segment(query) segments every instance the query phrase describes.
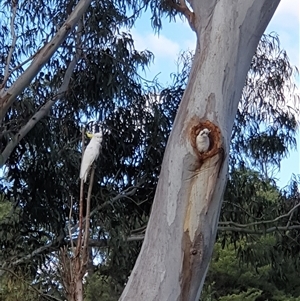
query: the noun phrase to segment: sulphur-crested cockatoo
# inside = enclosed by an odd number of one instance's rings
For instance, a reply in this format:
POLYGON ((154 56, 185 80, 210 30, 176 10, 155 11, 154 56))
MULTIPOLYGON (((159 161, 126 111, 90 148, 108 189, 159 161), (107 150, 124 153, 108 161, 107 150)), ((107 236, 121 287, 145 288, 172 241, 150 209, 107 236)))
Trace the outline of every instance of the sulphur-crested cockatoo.
POLYGON ((206 128, 204 128, 204 129, 200 131, 196 138, 196 142, 197 148, 200 153, 203 153, 208 151, 210 145, 210 141, 208 136, 210 132, 211 131, 206 128))
POLYGON ((100 131, 100 132, 93 134, 92 133, 92 138, 85 150, 84 153, 81 164, 80 175, 80 179, 83 179, 85 183, 87 179, 87 176, 91 167, 94 162, 98 158, 101 147, 102 140, 103 138, 103 134, 101 130, 100 131))

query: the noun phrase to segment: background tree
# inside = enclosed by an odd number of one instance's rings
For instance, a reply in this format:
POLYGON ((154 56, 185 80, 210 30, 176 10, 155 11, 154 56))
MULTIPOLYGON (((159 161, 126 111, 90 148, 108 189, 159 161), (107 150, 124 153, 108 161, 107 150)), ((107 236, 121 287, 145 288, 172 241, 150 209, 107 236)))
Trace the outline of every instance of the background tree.
MULTIPOLYGON (((88 23, 92 27, 83 32, 78 26, 75 37, 79 46, 82 38, 87 44, 85 49, 82 44, 76 55, 85 58, 77 64, 71 78, 69 72, 75 65, 71 63, 73 47, 62 48, 52 66, 48 64, 37 80, 21 95, 4 123, 3 147, 9 145, 18 146, 8 160, 8 178, 14 187, 8 185, 4 193, 21 209, 21 221, 11 229, 11 224, 7 224, 14 234, 14 243, 20 243, 20 249, 14 258, 14 264, 23 263, 33 255, 35 262, 31 266, 35 274, 41 262, 55 261, 50 250, 56 250, 62 245, 68 243, 67 231, 70 224, 76 236, 78 183, 76 182, 79 168, 80 125, 84 117, 97 119, 106 123, 111 132, 106 133, 103 154, 98 163, 100 174, 96 175, 97 184, 94 188, 92 230, 95 238, 102 247, 101 259, 107 259, 102 266, 102 273, 110 276, 111 270, 109 264, 123 263, 128 274, 136 258, 140 242, 136 242, 137 248, 130 248, 129 242, 123 242, 133 229, 145 228, 160 168, 161 159, 179 99, 184 87, 180 78, 176 87, 161 92, 162 103, 153 102, 153 96, 160 92, 154 86, 144 89, 136 74, 138 66, 151 60, 150 53, 137 53, 132 47, 132 39, 126 34, 115 36, 116 19, 122 24, 129 19, 122 14, 119 18, 111 19, 109 12, 103 22, 111 21, 111 29, 99 34, 99 23, 88 23), (52 108, 51 114, 40 123, 18 144, 18 136, 24 127, 24 120, 28 120, 30 126, 38 120, 31 117, 38 107, 59 99, 52 108), (74 205, 72 209, 73 215, 69 218, 71 199, 74 205), (39 95, 38 101, 34 101, 34 95, 39 95), (142 104, 150 109, 144 111, 142 104), (95 52, 100 45, 105 47, 95 52), (69 56, 62 51, 71 52, 69 56), (68 87, 67 91, 61 88, 68 87)), ((103 9, 99 15, 99 7, 92 6, 89 16, 95 17, 94 21, 103 16, 103 9)), ((118 283, 122 287, 127 278, 126 273, 119 273, 118 283)), ((10 258, 9 248, 4 248, 3 258, 10 258)), ((51 286, 51 280, 43 279, 43 287, 51 286)), ((293 125, 288 128, 293 136, 293 125)), ((54 11, 53 17, 59 12, 54 11)), ((109 10, 114 8, 108 5, 109 10)))
MULTIPOLYGON (((136 239, 142 239, 144 228, 148 218, 149 211, 143 210, 142 208, 150 208, 153 196, 149 195, 149 191, 153 191, 157 182, 150 179, 153 177, 152 170, 151 157, 144 155, 147 148, 141 147, 141 139, 135 139, 135 148, 142 150, 137 154, 137 158, 144 157, 149 163, 145 165, 141 165, 141 169, 146 176, 145 181, 150 184, 145 185, 147 199, 143 199, 141 195, 136 192, 131 196, 130 202, 127 197, 123 198, 118 195, 116 200, 112 202, 108 200, 114 200, 114 195, 106 195, 107 201, 103 203, 103 200, 99 193, 93 205, 93 210, 92 223, 95 234, 93 244, 94 255, 101 256, 102 262, 95 267, 97 272, 96 275, 102 275, 110 280, 102 280, 96 277, 96 286, 99 287, 99 280, 105 288, 104 282, 109 281, 109 286, 103 290, 112 289, 111 296, 116 290, 116 294, 120 293, 133 265, 140 248, 141 243, 126 242, 126 237, 132 232, 131 238, 136 239), (128 219, 139 221, 138 225, 134 224, 129 225, 128 219), (101 225, 102 237, 99 233, 99 221, 101 221, 101 225), (125 208, 128 208, 128 214, 123 214, 125 208), (111 233, 109 240, 105 234, 111 233), (136 203, 131 202, 135 199, 136 203), (142 226, 142 229, 136 230, 142 226)), ((240 208, 249 208, 250 214, 261 214, 261 212, 272 212, 274 215, 265 215, 264 219, 271 218, 275 218, 279 215, 288 211, 286 200, 282 198, 281 202, 275 202, 275 199, 280 200, 281 196, 280 191, 268 192, 265 193, 271 194, 270 199, 273 200, 271 207, 261 210, 264 198, 250 193, 259 191, 256 186, 259 184, 262 190, 261 195, 265 189, 270 190, 270 186, 264 183, 264 178, 260 180, 258 174, 245 170, 240 169, 245 163, 246 158, 252 159, 249 155, 239 156, 236 150, 240 148, 247 149, 247 140, 238 139, 234 142, 229 162, 233 162, 231 169, 231 174, 223 209, 221 225, 224 234, 223 245, 228 241, 242 239, 245 237, 244 229, 236 227, 235 231, 232 236, 228 234, 231 226, 229 222, 244 224, 253 221, 248 219, 247 211, 237 209, 240 208), (251 179, 255 180, 252 185, 251 179)), ((149 126, 143 131, 137 133, 149 136, 148 140, 151 145, 156 145, 155 149, 151 146, 153 156, 158 163, 157 175, 152 179, 158 178, 159 170, 159 163, 162 159, 164 149, 178 103, 184 90, 185 85, 190 66, 190 56, 183 56, 182 59, 183 70, 177 75, 173 75, 174 85, 160 92, 161 102, 148 103, 148 111, 143 110, 145 122, 149 126), (158 141, 159 136, 162 142, 156 143, 151 143, 151 141, 158 141)), ((37 263, 46 260, 53 260, 53 250, 58 250, 61 245, 57 241, 57 237, 53 237, 52 242, 45 240, 36 235, 36 241, 41 247, 36 249, 34 244, 31 250, 40 252, 33 253, 34 259, 37 263), (45 258, 42 254, 47 254, 49 255, 45 258)), ((240 111, 245 111, 245 120, 249 121, 240 124, 236 123, 233 132, 233 138, 237 127, 240 131, 245 132, 251 123, 253 129, 252 132, 254 136, 258 137, 265 132, 265 128, 269 121, 257 118, 257 114, 251 114, 240 105, 240 111)), ((294 145, 295 124, 292 110, 288 115, 292 119, 284 122, 290 125, 283 129, 287 138, 284 144, 285 153, 281 153, 282 148, 278 149, 283 157, 287 152, 288 148, 294 145), (293 143, 288 146, 288 143, 293 143)), ((271 37, 264 37, 261 43, 266 46, 264 52, 257 52, 256 56, 262 55, 263 57, 267 56, 272 63, 274 58, 270 49, 274 49, 279 46, 277 38, 271 37)), ((124 173, 124 178, 136 177, 129 172, 136 169, 129 168, 131 163, 124 160, 122 164, 118 164, 112 174, 118 171, 124 173)), ((43 276, 49 279, 48 281, 43 280, 43 286, 56 286, 57 277, 55 272, 49 274, 49 271, 45 270, 43 276)), ((96 170, 97 177, 112 170, 113 163, 107 164, 100 159, 99 166, 96 170)), ((284 64, 277 64, 288 70, 286 78, 282 80, 282 84, 287 88, 293 89, 290 85, 291 67, 287 60, 284 64)), ((54 181, 62 181, 66 176, 66 174, 71 174, 67 178, 74 176, 74 169, 63 168, 63 173, 57 173, 57 177, 48 182, 48 185, 54 181)), ((120 120, 126 120, 127 125, 131 117, 137 123, 142 116, 129 113, 133 111, 137 112, 140 107, 134 107, 134 109, 128 109, 129 114, 121 116, 120 120)), ((16 238, 20 234, 17 227, 14 239, 7 238, 6 240, 11 242, 10 248, 7 244, 5 250, 15 247, 15 241, 22 241, 22 245, 26 244, 26 238, 16 238)), ((282 105, 278 103, 278 107, 273 107, 273 114, 268 114, 269 118, 280 118, 282 105)), ((276 154, 276 145, 272 135, 269 139, 269 149, 274 148, 271 154, 276 154)), ((122 136, 117 137, 118 133, 122 133, 121 129, 127 130, 122 124, 118 123, 120 131, 111 131, 116 134, 114 142, 120 140, 122 136)), ((8 223, 7 227, 3 228, 3 236, 13 230, 12 224, 8 223)), ((23 253, 19 251, 18 257, 23 262, 30 257, 21 257, 31 252, 23 253)), ((22 173, 27 176, 20 181, 25 181, 32 176, 29 171, 22 173)), ((258 74, 269 64, 265 64, 255 69, 258 74)), ((71 152, 65 153, 64 163, 69 161, 71 152)), ((105 143, 103 153, 107 147, 108 157, 110 154, 110 148, 109 143, 105 143)), ((112 184, 109 183, 101 188, 101 191, 107 191, 112 184)), ((52 219, 48 221, 49 226, 56 227, 56 221, 52 219)), ((44 160, 40 161, 41 170, 44 170, 43 166, 49 164, 44 160)), ((68 212, 66 209, 64 214, 64 220, 68 220, 68 212)), ((20 227, 26 227, 26 223, 22 220, 20 227)), ((64 205, 55 209, 64 211, 64 205)), ((142 159, 137 159, 137 161, 132 161, 133 166, 142 159)), ((258 229, 250 231, 254 233, 260 233, 258 229)), ((264 103, 265 109, 268 109, 268 102, 264 103)), ((285 74, 278 69, 276 74, 285 74)), ((282 51, 282 58, 286 58, 286 54, 282 51)), ((260 60, 256 57, 253 57, 253 62, 260 60)), ((28 224, 35 224, 35 220, 31 220, 28 224)), ((255 98, 257 102, 262 103, 260 98, 255 98)), ((35 192, 36 186, 32 186, 31 190, 35 192)), ((53 261, 53 265, 57 267, 57 262, 53 261)), ((34 234, 29 238, 34 241, 34 234)), ((268 86, 266 81, 263 90, 268 86)), ((30 267, 34 266, 29 259, 30 267)), ((132 135, 130 126, 128 133, 132 135)), ((116 143, 112 149, 118 148, 116 143)), ((114 154, 110 157, 113 159, 117 154, 114 154)), ((67 229, 65 229, 65 234, 67 240, 67 229)), ((262 107, 256 112, 262 112, 262 107)), ((37 201, 43 203, 43 198, 37 201)), ((50 191, 55 194, 55 189, 50 191)), ((37 229, 42 226, 37 224, 37 229)), ((50 172, 46 168, 45 173, 50 172)), ((264 223, 260 224, 264 229, 264 223)), ((55 131, 52 135, 57 135, 55 131)), ((25 219, 27 215, 22 215, 25 219)), ((75 149, 76 156, 78 151, 75 149)), ((248 73, 252 74, 253 70, 248 73)), ((55 163, 51 166, 55 167, 55 163)), ((53 185, 58 185, 54 182, 53 185)), ((261 93, 257 91, 258 95, 261 93)), ((250 164, 249 167, 254 166, 250 164)))
POLYGON ((276 245, 275 238, 268 236, 258 238, 255 243, 250 243, 244 240, 239 241, 236 246, 250 248, 254 249, 256 261, 254 266, 244 257, 237 255, 234 245, 230 244, 223 249, 220 242, 216 243, 214 250, 214 254, 206 280, 201 300, 218 300, 222 301, 227 300, 249 300, 253 301, 266 300, 286 300, 295 301, 299 300, 299 284, 297 281, 297 267, 294 266, 295 259, 291 260, 284 256, 284 265, 282 265, 281 275, 268 261, 269 253, 274 253, 274 248, 276 245))

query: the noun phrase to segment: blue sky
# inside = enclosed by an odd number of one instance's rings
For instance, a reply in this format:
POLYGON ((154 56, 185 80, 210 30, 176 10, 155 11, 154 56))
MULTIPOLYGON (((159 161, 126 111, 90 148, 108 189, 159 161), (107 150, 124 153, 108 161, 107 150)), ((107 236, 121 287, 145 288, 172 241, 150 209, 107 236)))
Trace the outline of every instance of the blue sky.
MULTIPOLYGON (((150 67, 146 74, 148 79, 152 78, 157 74, 160 82, 165 83, 170 82, 169 74, 176 71, 176 60, 180 51, 189 49, 194 51, 196 38, 195 35, 187 23, 180 20, 170 23, 167 19, 163 23, 163 27, 159 34, 155 34, 151 26, 149 16, 145 16, 138 21, 132 32, 135 41, 135 45, 138 50, 142 50, 147 49, 154 53, 155 57, 154 63, 150 67)), ((282 49, 286 50, 292 64, 299 67, 299 25, 299 0, 282 0, 274 15, 265 32, 265 33, 276 32, 279 36, 282 49)), ((295 150, 291 150, 288 158, 284 159, 282 162, 280 171, 277 175, 278 180, 278 184, 281 188, 287 184, 292 174, 300 174, 300 159, 299 161, 300 152, 295 150)), ((300 136, 298 131, 297 139, 298 143, 298 149, 300 149, 300 136)), ((299 76, 296 80, 299 88, 299 76)), ((299 89, 295 93, 299 93, 299 89)))

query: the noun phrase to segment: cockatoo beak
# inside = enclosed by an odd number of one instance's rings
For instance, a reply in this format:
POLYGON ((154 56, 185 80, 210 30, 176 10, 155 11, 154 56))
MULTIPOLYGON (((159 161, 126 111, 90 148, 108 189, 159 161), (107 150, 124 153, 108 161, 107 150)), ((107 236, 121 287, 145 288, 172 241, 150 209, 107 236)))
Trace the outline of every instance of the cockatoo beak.
POLYGON ((87 137, 91 139, 93 137, 93 133, 87 132, 86 133, 87 137))

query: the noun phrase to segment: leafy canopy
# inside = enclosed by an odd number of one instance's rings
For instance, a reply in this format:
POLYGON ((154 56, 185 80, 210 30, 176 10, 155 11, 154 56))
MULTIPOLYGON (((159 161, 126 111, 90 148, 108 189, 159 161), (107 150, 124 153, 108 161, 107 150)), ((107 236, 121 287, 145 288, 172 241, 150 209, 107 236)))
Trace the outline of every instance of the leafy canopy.
MULTIPOLYGON (((152 23, 159 28, 162 13, 167 12, 172 16, 173 11, 159 5, 154 1, 93 1, 82 21, 80 34, 73 32, 9 110, 1 127, 1 153, 13 138, 28 122, 34 113, 49 101, 57 100, 48 114, 20 142, 10 156, 6 164, 7 173, 1 183, 4 197, 15 211, 7 218, 1 218, 1 262, 19 263, 29 279, 42 282, 43 289, 55 288, 57 283, 56 267, 49 273, 48 264, 62 245, 69 245, 68 231, 70 226, 76 239, 76 225, 78 221, 79 171, 81 155, 81 126, 88 120, 94 119, 104 125, 106 129, 101 156, 98 160, 93 191, 91 226, 92 240, 101 242, 101 247, 94 245, 94 253, 97 257, 97 270, 118 288, 123 287, 137 256, 141 245, 140 241, 127 241, 130 235, 143 233, 149 217, 164 151, 178 105, 184 91, 190 66, 191 56, 182 56, 182 72, 172 75, 173 83, 168 87, 163 88, 157 83, 143 81, 138 72, 151 63, 153 56, 149 51, 136 52, 132 37, 127 31, 142 11, 149 5, 153 13, 152 23), (59 87, 63 85, 66 72, 75 54, 80 56, 65 92, 57 98, 59 87), (29 277, 27 263, 30 267, 29 277)), ((293 72, 284 51, 280 50, 277 36, 264 36, 252 61, 233 130, 230 158, 230 173, 221 222, 248 223, 258 219, 272 219, 286 211, 292 204, 286 202, 296 195, 296 190, 284 195, 274 187, 273 181, 266 181, 268 166, 279 166, 282 159, 295 144, 296 123, 295 118, 296 111, 284 106, 286 91, 293 88, 292 76, 293 72)), ((21 74, 27 63, 22 64, 26 58, 32 58, 44 42, 50 39, 74 7, 75 2, 55 1, 39 2, 19 1, 15 22, 15 32, 18 37, 11 61, 12 73, 5 84, 8 88, 21 74)), ((0 20, 1 52, 0 69, 4 70, 13 37, 9 28, 10 2, 4 0, 0 20)), ((245 237, 242 230, 238 230, 219 238, 226 243, 228 237, 233 242, 245 237)), ((251 231, 263 231, 265 224, 252 227, 251 231)), ((296 228, 291 234, 292 239, 298 235, 296 228)))

